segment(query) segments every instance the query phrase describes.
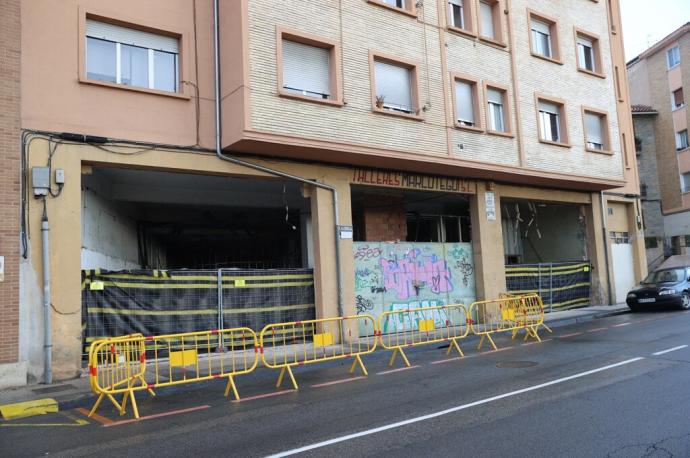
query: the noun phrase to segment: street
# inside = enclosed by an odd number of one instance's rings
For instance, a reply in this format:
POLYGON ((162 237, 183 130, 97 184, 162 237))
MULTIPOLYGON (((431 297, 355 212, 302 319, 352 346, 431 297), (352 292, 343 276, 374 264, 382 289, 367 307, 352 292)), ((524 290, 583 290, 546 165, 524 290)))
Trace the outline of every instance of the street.
POLYGON ((91 404, 74 405, 55 414, 0 422, 0 444, 3 457, 26 456, 258 456, 303 454, 307 456, 540 456, 661 457, 690 455, 690 370, 690 314, 672 310, 620 315, 540 332, 543 343, 526 343, 503 336, 496 339, 499 351, 476 351, 476 340, 461 343, 467 357, 448 356, 436 347, 425 347, 407 353, 413 367, 387 366, 390 352, 380 350, 364 359, 370 376, 348 375, 349 361, 301 367, 294 371, 301 390, 274 389, 277 372, 261 369, 236 381, 243 401, 236 403, 222 397, 223 381, 160 391, 156 397, 138 394, 141 420, 132 420, 131 413, 119 418, 113 408, 105 405, 93 419, 84 416, 91 404))

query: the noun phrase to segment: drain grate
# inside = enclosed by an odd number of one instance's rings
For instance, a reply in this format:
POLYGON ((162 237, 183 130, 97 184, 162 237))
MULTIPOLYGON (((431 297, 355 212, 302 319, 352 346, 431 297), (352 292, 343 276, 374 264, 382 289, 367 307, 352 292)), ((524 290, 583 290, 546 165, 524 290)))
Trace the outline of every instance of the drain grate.
POLYGON ((504 368, 522 368, 533 367, 538 365, 538 363, 533 361, 506 361, 504 362, 499 362, 495 367, 504 368))

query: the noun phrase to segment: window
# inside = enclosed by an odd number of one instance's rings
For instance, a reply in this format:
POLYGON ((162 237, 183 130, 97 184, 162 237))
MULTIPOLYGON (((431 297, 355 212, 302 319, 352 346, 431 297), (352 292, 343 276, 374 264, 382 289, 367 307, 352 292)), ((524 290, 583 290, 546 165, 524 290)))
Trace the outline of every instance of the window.
POLYGON ((550 143, 554 143, 562 145, 567 145, 567 131, 565 121, 565 107, 564 103, 556 99, 538 97, 538 109, 540 136, 540 141, 550 143))
POLYGON ((586 146, 586 150, 590 151, 601 152, 608 151, 610 150, 608 130, 608 122, 606 113, 589 109, 583 109, 584 117, 585 136, 586 146))
POLYGON ((686 149, 689 145, 688 140, 688 131, 689 130, 685 129, 681 131, 676 133, 676 150, 679 151, 686 149))
POLYGON ((135 87, 159 90, 169 92, 177 92, 179 87, 179 38, 165 36, 88 19, 86 23, 86 75, 88 79, 135 87))
POLYGON ((448 4, 449 26, 454 29, 459 29, 474 36, 474 27, 472 19, 473 15, 473 0, 448 0, 448 4))
POLYGON ((630 243, 630 239, 629 232, 622 232, 610 231, 610 238, 612 239, 612 243, 617 244, 626 244, 630 243))
POLYGON ((373 86, 374 110, 390 114, 409 115, 419 118, 417 106, 418 95, 417 90, 417 71, 415 65, 394 60, 390 58, 372 54, 372 58, 373 86))
POLYGON ((672 69, 680 63, 680 59, 679 46, 677 45, 672 48, 668 50, 667 51, 667 65, 668 69, 672 69))
POLYGON ((530 27, 529 34, 531 54, 536 57, 539 57, 553 62, 560 63, 560 55, 558 41, 557 23, 555 20, 528 10, 529 26, 530 27))
POLYGON ((576 33, 577 61, 579 70, 599 76, 603 76, 603 64, 602 64, 598 37, 594 35, 575 29, 576 33))
POLYGON ((643 149, 643 142, 641 138, 639 136, 635 136, 634 138, 635 146, 635 150, 637 153, 641 153, 643 149))
POLYGON ((370 3, 377 5, 382 6, 389 9, 404 13, 411 16, 416 16, 416 0, 366 0, 370 3))
POLYGON ((650 249, 657 248, 658 246, 658 241, 657 237, 645 237, 645 247, 646 249, 650 249))
POLYGON ((503 32, 502 31, 500 9, 500 2, 497 0, 481 0, 479 3, 480 37, 488 41, 504 46, 503 32))
POLYGON ((640 196, 642 197, 646 197, 648 193, 648 187, 646 183, 640 183, 640 196))
POLYGON ((681 191, 682 193, 686 193, 690 192, 690 172, 686 172, 681 175, 681 191))
POLYGON ((506 88, 492 85, 485 85, 486 94, 487 122, 487 131, 490 133, 500 133, 509 134, 511 129, 509 102, 506 88))
POLYGON ((683 88, 682 87, 672 92, 672 104, 674 109, 683 107, 685 105, 684 98, 683 88))
POLYGON ((474 79, 460 75, 454 75, 453 79, 454 83, 455 121, 457 127, 473 130, 482 130, 479 108, 480 106, 478 92, 478 81, 474 79))

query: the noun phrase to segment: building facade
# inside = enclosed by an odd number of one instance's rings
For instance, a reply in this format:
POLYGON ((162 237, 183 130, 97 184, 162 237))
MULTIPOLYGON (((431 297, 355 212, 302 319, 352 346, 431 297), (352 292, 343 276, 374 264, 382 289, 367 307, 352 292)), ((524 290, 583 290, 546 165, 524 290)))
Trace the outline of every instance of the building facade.
MULTIPOLYGON (((314 314, 320 317, 483 299, 532 286, 511 285, 510 265, 544 265, 552 271, 580 268, 588 280, 549 290, 551 295, 586 287, 586 297, 553 300, 554 307, 620 302, 628 288, 647 273, 618 1, 464 0, 308 0, 254 0, 219 0, 219 142, 226 161, 215 155, 214 2, 198 0, 135 1, 69 0, 58 5, 42 0, 21 4, 21 126, 26 136, 25 147, 7 151, 25 160, 25 253, 13 263, 21 270, 18 333, 13 359, 22 359, 30 379, 42 378, 43 346, 43 256, 49 256, 53 375, 57 378, 73 377, 81 370, 86 309, 82 301, 88 272, 142 269, 313 269, 314 314), (50 250, 45 254, 41 222, 50 224, 50 250)), ((246 288, 245 279, 233 281, 234 288, 246 288)))
POLYGON ((664 238, 665 242, 648 240, 647 244, 650 250, 655 250, 655 257, 648 256, 650 262, 663 255, 663 245, 666 244, 666 254, 686 254, 690 239, 690 146, 688 142, 688 122, 689 116, 684 93, 690 83, 690 24, 686 24, 632 60, 627 65, 632 104, 639 106, 638 110, 633 109, 636 139, 642 142, 642 156, 647 165, 640 168, 641 181, 647 183, 657 181, 659 185, 659 195, 651 199, 659 199, 660 211, 654 208, 656 204, 650 204, 649 213, 644 213, 648 229, 653 225, 655 236, 664 238), (651 108, 655 113, 645 112, 645 107, 651 108), (652 155, 656 156, 652 167, 652 155), (663 225, 663 231, 658 231, 663 225))

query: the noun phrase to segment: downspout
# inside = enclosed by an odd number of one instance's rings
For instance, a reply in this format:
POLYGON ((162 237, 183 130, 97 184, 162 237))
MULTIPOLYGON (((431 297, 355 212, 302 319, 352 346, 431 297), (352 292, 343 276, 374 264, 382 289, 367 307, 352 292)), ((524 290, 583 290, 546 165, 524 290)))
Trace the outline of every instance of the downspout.
POLYGON ((50 267, 49 230, 49 225, 45 199, 44 202, 44 209, 41 221, 42 245, 43 283, 44 332, 44 384, 52 384, 52 334, 51 311, 50 267))
POLYGON ((612 296, 611 279, 609 261, 608 243, 608 239, 606 221, 606 212, 604 207, 605 200, 603 190, 600 193, 600 203, 601 209, 602 225, 604 248, 604 252, 606 268, 607 285, 608 293, 608 305, 612 305, 612 296))
POLYGON ((338 208, 338 195, 335 187, 312 180, 293 175, 266 167, 229 156, 224 155, 222 151, 221 138, 221 114, 220 91, 220 56, 218 0, 213 0, 214 30, 214 65, 215 101, 215 144, 216 154, 219 159, 238 165, 290 180, 295 181, 331 191, 333 195, 333 203, 335 242, 335 260, 337 276, 338 312, 338 316, 343 316, 343 305, 341 256, 339 236, 339 230, 340 222, 338 208))

